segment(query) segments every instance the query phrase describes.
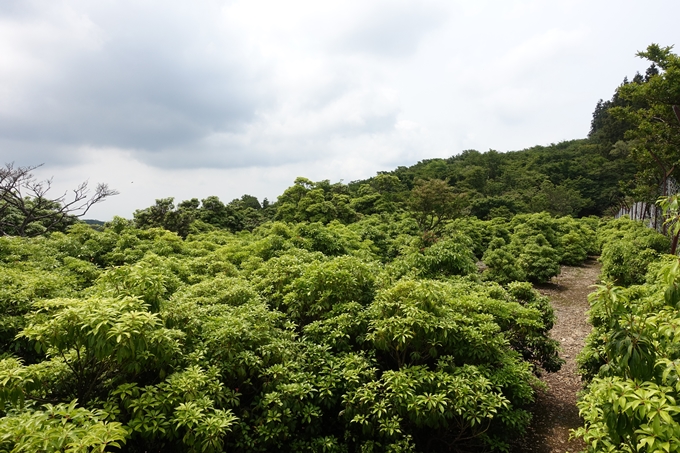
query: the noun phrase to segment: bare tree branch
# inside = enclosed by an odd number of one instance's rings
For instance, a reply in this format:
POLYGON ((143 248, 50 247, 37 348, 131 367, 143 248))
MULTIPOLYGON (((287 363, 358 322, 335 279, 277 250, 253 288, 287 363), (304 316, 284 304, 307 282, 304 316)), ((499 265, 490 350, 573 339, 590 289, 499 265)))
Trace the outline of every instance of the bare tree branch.
POLYGON ((86 214, 92 206, 111 196, 118 194, 116 190, 110 189, 107 184, 98 184, 93 194, 89 196, 88 181, 84 182, 74 189, 70 198, 67 192, 55 198, 50 198, 48 193, 52 187, 52 178, 40 182, 31 172, 42 165, 22 167, 15 167, 13 163, 9 163, 0 169, 0 235, 34 236, 64 227, 86 214))

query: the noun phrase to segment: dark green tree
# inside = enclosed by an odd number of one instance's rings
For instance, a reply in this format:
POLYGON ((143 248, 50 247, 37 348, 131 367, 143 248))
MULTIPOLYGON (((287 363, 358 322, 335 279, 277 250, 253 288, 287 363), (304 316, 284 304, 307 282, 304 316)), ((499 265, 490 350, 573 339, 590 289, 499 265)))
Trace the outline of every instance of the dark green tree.
POLYGON ((198 200, 195 199, 182 202, 176 209, 174 203, 174 197, 157 199, 155 204, 151 207, 140 210, 136 210, 133 214, 135 225, 139 228, 144 228, 161 227, 171 231, 175 232, 182 237, 186 237, 189 233, 190 224, 196 219, 196 211, 198 200))
POLYGON ((352 206, 348 188, 346 185, 340 183, 332 184, 327 180, 315 182, 303 177, 297 177, 293 185, 285 190, 283 194, 278 197, 275 219, 290 222, 299 222, 303 221, 328 223, 334 220, 338 220, 344 223, 350 223, 357 219, 357 213, 352 206))
POLYGON ((628 122, 634 126, 626 132, 625 136, 628 140, 632 140, 631 155, 637 162, 639 167, 637 183, 650 188, 642 191, 651 194, 651 201, 655 201, 656 195, 667 195, 667 182, 670 177, 677 177, 680 164, 680 113, 680 57, 672 52, 672 46, 662 47, 657 44, 652 44, 644 51, 638 52, 638 56, 652 62, 657 69, 649 72, 647 80, 642 78, 632 83, 622 85, 617 92, 619 96, 631 104, 625 106, 613 108, 611 113, 618 119, 628 122))

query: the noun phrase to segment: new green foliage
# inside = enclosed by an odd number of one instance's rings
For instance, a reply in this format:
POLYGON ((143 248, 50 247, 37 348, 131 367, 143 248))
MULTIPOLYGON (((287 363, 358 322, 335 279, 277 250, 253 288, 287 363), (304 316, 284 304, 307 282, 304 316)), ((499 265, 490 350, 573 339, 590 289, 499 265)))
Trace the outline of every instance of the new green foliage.
POLYGON ((479 281, 473 250, 496 235, 509 238, 514 233, 491 221, 480 221, 485 235, 472 238, 451 226, 432 242, 424 239, 415 221, 407 216, 378 215, 348 226, 341 223, 265 223, 252 232, 194 231, 185 238, 158 228, 139 229, 120 218, 99 232, 76 225, 68 232, 37 239, 1 238, 0 251, 5 282, 2 302, 4 334, 0 364, 0 446, 9 451, 29 450, 37 438, 55 440, 54 452, 65 448, 111 450, 118 445, 130 451, 357 451, 445 451, 469 448, 501 448, 530 422, 527 406, 538 383, 533 373, 539 366, 551 371, 558 367, 557 346, 547 335, 553 321, 552 309, 527 284, 505 287, 479 281), (53 410, 70 420, 53 426, 53 410))
POLYGON ((488 245, 481 259, 488 268, 485 272, 485 278, 504 284, 514 281, 522 281, 526 280, 537 283, 544 283, 560 273, 560 264, 577 265, 586 260, 589 254, 597 253, 595 233, 586 220, 568 217, 554 218, 546 213, 517 215, 505 226, 496 221, 481 223, 481 227, 486 226, 488 232, 481 238, 481 249, 487 240, 488 245))
POLYGON ((22 452, 37 452, 54 453, 66 451, 76 453, 85 453, 110 451, 111 447, 121 448, 126 442, 129 432, 120 422, 106 422, 106 412, 99 410, 93 411, 80 407, 74 401, 68 404, 46 404, 40 409, 11 413, 0 419, 0 447, 3 451, 22 452))
POLYGON ((670 242, 668 238, 645 226, 640 222, 631 221, 627 216, 605 224, 598 232, 598 239, 601 244, 602 250, 601 260, 603 277, 622 286, 643 283, 649 264, 658 258, 662 253, 666 253, 669 249, 670 242))
MULTIPOLYGON (((589 316, 594 327, 578 360, 584 377, 589 383, 586 392, 578 404, 586 425, 575 432, 587 442, 589 452, 615 451, 634 452, 679 451, 680 445, 680 382, 678 372, 680 357, 680 318, 678 314, 679 302, 680 262, 676 256, 660 255, 656 251, 646 259, 651 266, 645 281, 640 285, 632 285, 626 288, 609 284, 599 286, 589 297, 592 308, 589 316)), ((610 239, 610 247, 622 242, 630 242, 632 238, 623 234, 620 238, 610 239)), ((619 230, 630 226, 630 221, 619 221, 619 230)), ((632 256, 624 256, 621 263, 626 266, 632 256)), ((621 274, 635 277, 635 273, 625 272, 621 274)), ((647 237, 654 243, 655 237, 647 237)))

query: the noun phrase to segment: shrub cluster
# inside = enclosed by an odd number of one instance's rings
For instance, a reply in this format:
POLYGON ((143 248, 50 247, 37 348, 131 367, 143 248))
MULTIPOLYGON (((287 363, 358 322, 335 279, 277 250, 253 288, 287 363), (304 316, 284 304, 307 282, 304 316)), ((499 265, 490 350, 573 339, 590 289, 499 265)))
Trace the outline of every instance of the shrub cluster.
POLYGON ((680 451, 680 350, 680 262, 676 256, 660 254, 668 245, 668 239, 649 229, 627 219, 619 219, 601 227, 600 240, 603 244, 602 263, 602 277, 605 281, 588 297, 591 304, 590 318, 593 328, 578 359, 581 372, 588 386, 578 405, 585 424, 575 433, 586 441, 588 452, 673 452, 680 451))
POLYGON ((598 219, 576 219, 569 217, 555 218, 546 213, 538 214, 524 214, 515 216, 509 221, 499 218, 488 221, 483 221, 473 218, 458 219, 449 226, 450 229, 459 229, 469 235, 474 241, 473 250, 486 266, 485 279, 504 284, 514 281, 527 281, 535 283, 545 283, 560 273, 560 264, 577 265, 585 261, 589 255, 594 255, 599 252, 595 231, 599 223, 598 219))
POLYGON ((602 250, 601 260, 603 278, 620 286, 626 286, 644 283, 649 264, 658 259, 661 254, 667 253, 670 247, 670 241, 667 237, 644 225, 638 221, 633 221, 626 217, 609 222, 598 230, 598 242, 602 250))
POLYGON ((269 222, 250 232, 231 233, 212 229, 196 229, 184 239, 161 228, 137 229, 128 220, 116 219, 100 232, 78 223, 67 232, 34 239, 0 237, 0 348, 0 451, 69 451, 102 451, 125 445, 126 451, 211 452, 223 451, 376 452, 501 450, 528 425, 538 369, 558 370, 557 343, 547 336, 555 317, 549 304, 526 283, 517 282, 504 286, 480 279, 475 260, 505 246, 520 247, 519 269, 533 280, 540 280, 533 258, 555 261, 574 252, 569 234, 588 225, 567 219, 553 220, 547 216, 526 216, 505 225, 493 220, 455 224, 439 241, 424 239, 409 217, 377 215, 349 225, 269 222), (464 234, 481 224, 480 234, 464 234))

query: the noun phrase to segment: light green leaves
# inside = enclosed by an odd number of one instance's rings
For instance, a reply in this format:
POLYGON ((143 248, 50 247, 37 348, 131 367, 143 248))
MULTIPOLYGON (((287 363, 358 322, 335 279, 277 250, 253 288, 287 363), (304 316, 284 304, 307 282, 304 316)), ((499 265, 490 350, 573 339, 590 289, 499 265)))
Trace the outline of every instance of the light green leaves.
MULTIPOLYGON (((433 245, 421 239, 415 219, 396 213, 372 217, 349 227, 336 220, 328 223, 268 223, 251 232, 233 233, 196 227, 186 240, 159 228, 140 230, 117 218, 101 233, 82 227, 44 239, 40 245, 0 240, 0 256, 14 284, 28 276, 26 287, 49 290, 25 292, 16 284, 5 290, 6 299, 21 295, 21 310, 11 314, 21 320, 21 346, 0 359, 0 400, 6 409, 1 451, 110 451, 126 442, 126 448, 137 451, 221 452, 227 450, 257 452, 286 451, 343 453, 348 451, 421 452, 431 436, 446 444, 465 437, 467 449, 505 448, 507 439, 526 427, 530 417, 523 407, 533 399, 534 365, 549 368, 557 346, 546 337, 553 320, 547 301, 533 292, 530 284, 512 286, 510 292, 495 284, 478 282, 471 238, 453 230, 433 245), (57 428, 45 420, 38 405, 48 401, 55 407, 70 405, 57 428), (36 422, 33 434, 19 430, 36 422)), ((309 188, 299 181, 310 203, 297 206, 311 216, 322 215, 329 202, 339 216, 348 199, 332 187, 309 188)), ((510 238, 510 230, 488 221, 489 235, 473 235, 483 247, 491 235, 510 238)), ((18 344, 11 333, 6 344, 18 344)))
POLYGON ((591 319, 595 328, 589 337, 579 360, 587 378, 593 378, 578 406, 586 424, 574 433, 583 438, 589 446, 588 452, 615 451, 638 452, 680 452, 680 381, 678 375, 678 352, 680 348, 680 317, 677 310, 677 283, 680 270, 677 257, 668 257, 652 265, 645 284, 626 288, 608 284, 598 285, 589 298, 592 307, 591 319))
POLYGON ((68 404, 46 404, 43 410, 30 410, 15 414, 8 415, 0 419, 0 449, 14 453, 29 453, 36 452, 55 453, 59 452, 78 453, 103 452, 109 447, 121 448, 129 436, 129 432, 121 423, 103 421, 103 414, 99 411, 91 411, 77 406, 75 400, 68 404))
POLYGON ((33 315, 29 324, 20 334, 34 343, 37 350, 52 355, 51 361, 62 361, 69 368, 73 384, 71 396, 85 402, 92 398, 98 385, 109 379, 117 379, 121 373, 139 373, 143 370, 160 372, 174 362, 180 346, 181 332, 163 328, 159 316, 146 311, 145 305, 137 298, 109 299, 56 299, 42 302, 36 306, 42 311, 33 315))

